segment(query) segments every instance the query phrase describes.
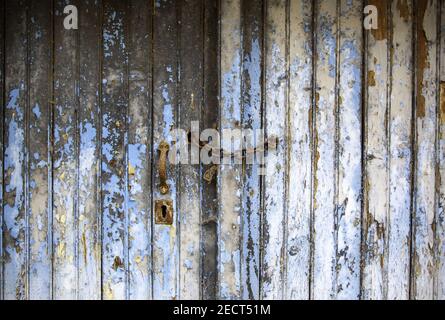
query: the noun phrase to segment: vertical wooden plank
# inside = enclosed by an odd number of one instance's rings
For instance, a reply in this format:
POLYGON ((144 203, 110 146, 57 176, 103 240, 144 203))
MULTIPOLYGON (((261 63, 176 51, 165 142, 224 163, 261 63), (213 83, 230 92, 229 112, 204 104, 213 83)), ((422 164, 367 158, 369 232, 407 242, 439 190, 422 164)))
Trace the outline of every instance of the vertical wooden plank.
POLYGON ((5 300, 22 299, 28 298, 27 291, 28 286, 27 277, 27 251, 28 247, 26 243, 27 237, 25 236, 27 223, 25 208, 25 191, 26 157, 25 152, 27 112, 27 45, 27 13, 25 1, 7 1, 6 6, 5 17, 6 21, 5 40, 8 51, 5 55, 5 98, 4 121, 5 125, 4 132, 4 170, 3 211, 4 217, 3 236, 4 290, 3 295, 5 300))
MULTIPOLYGON (((190 133, 192 122, 199 122, 202 101, 203 69, 203 0, 186 0, 181 2, 180 49, 180 77, 179 128, 184 130, 183 134, 190 133)), ((199 253, 200 235, 200 194, 199 165, 190 161, 194 160, 189 156, 185 163, 180 165, 178 192, 179 197, 178 206, 180 214, 180 245, 179 256, 180 290, 179 295, 180 299, 200 299, 200 257, 199 253)), ((177 137, 181 143, 187 143, 188 136, 177 137)), ((196 158, 199 162, 199 154, 196 158)), ((191 137, 193 143, 195 139, 191 137)))
POLYGON ((388 88, 390 66, 389 55, 389 33, 388 20, 390 4, 380 0, 368 1, 368 4, 376 6, 379 14, 378 30, 366 31, 366 63, 365 106, 365 156, 364 203, 363 226, 363 256, 362 283, 362 299, 377 300, 385 299, 387 295, 387 260, 389 204, 389 179, 388 162, 389 138, 388 134, 389 94, 388 88))
POLYGON ((43 1, 31 1, 29 11, 30 15, 28 36, 29 44, 29 70, 30 74, 29 85, 29 128, 30 142, 28 147, 29 157, 29 202, 28 206, 29 218, 29 239, 30 243, 29 252, 29 298, 33 300, 38 299, 48 300, 51 296, 52 261, 51 252, 51 221, 49 204, 50 178, 49 164, 51 160, 50 153, 50 127, 52 106, 50 103, 52 91, 52 29, 51 17, 52 4, 50 0, 43 1))
POLYGON ((438 91, 439 97, 439 109, 438 120, 439 124, 438 129, 438 164, 439 170, 438 174, 439 178, 438 205, 436 221, 436 235, 437 239, 436 250, 437 267, 435 276, 436 288, 435 298, 439 300, 445 299, 445 0, 440 0, 439 22, 440 28, 439 32, 440 36, 439 65, 440 65, 439 82, 440 87, 438 91))
POLYGON ((287 2, 278 0, 268 0, 266 5, 265 38, 265 111, 266 138, 277 140, 277 148, 275 152, 270 151, 267 155, 266 162, 266 173, 264 187, 264 211, 263 234, 264 251, 262 259, 262 280, 261 291, 263 299, 282 299, 284 292, 284 266, 286 262, 284 241, 286 221, 285 213, 287 168, 286 158, 287 154, 287 127, 288 123, 287 114, 288 101, 287 58, 287 2))
POLYGON ((152 79, 151 72, 152 5, 148 1, 132 0, 130 4, 130 8, 128 21, 129 25, 129 102, 128 155, 129 163, 128 167, 129 189, 128 209, 129 221, 129 263, 130 299, 151 299, 152 292, 151 271, 151 164, 152 157, 151 148, 151 83, 152 79))
POLYGON ((411 0, 392 1, 391 9, 392 29, 391 73, 390 122, 389 128, 390 150, 389 158, 390 182, 389 190, 390 194, 389 201, 390 202, 388 248, 388 293, 386 299, 409 299, 410 247, 411 190, 412 174, 411 170, 412 152, 412 110, 413 74, 412 23, 413 5, 411 0))
MULTIPOLYGON (((168 142, 172 151, 173 131, 177 124, 177 112, 178 52, 177 25, 178 21, 177 10, 177 2, 173 0, 155 1, 154 12, 154 23, 153 78, 153 153, 155 158, 153 162, 153 201, 160 200, 171 200, 173 205, 173 225, 154 225, 152 238, 153 254, 153 299, 178 299, 178 293, 179 270, 178 247, 179 242, 178 235, 177 179, 177 167, 167 161, 167 182, 169 186, 169 191, 166 195, 162 195, 159 189, 160 180, 159 175, 159 154, 158 149, 161 142, 168 142)), ((152 208, 156 207, 153 202, 152 208)))
MULTIPOLYGON (((218 178, 214 175, 209 179, 203 183, 205 175, 208 170, 213 170, 214 164, 201 164, 200 172, 201 188, 201 253, 201 269, 202 293, 201 298, 205 300, 217 299, 217 231, 218 199, 217 182, 218 178)), ((204 82, 203 103, 200 111, 201 115, 200 120, 200 124, 201 130, 209 128, 217 129, 219 118, 218 91, 219 83, 218 81, 219 69, 214 67, 218 65, 218 1, 204 1, 204 63, 203 70, 204 82)))
POLYGON ((78 142, 79 153, 78 172, 79 176, 77 196, 78 235, 78 298, 82 300, 101 299, 101 225, 100 202, 100 100, 99 94, 100 90, 101 32, 100 2, 96 0, 81 1, 78 6, 79 22, 79 69, 80 73, 79 82, 79 110, 78 131, 79 137, 78 142))
POLYGON ((363 230, 363 246, 362 299, 378 300, 385 299, 387 292, 387 250, 389 207, 389 173, 388 168, 389 164, 388 157, 389 144, 388 127, 389 103, 388 99, 389 93, 388 87, 390 66, 389 55, 389 33, 388 20, 390 3, 385 0, 374 0, 367 3, 375 6, 378 11, 378 30, 366 31, 366 58, 365 111, 364 134, 365 144, 364 148, 365 162, 363 230))
POLYGON ((126 15, 127 5, 121 1, 115 0, 103 1, 103 29, 102 112, 102 171, 101 175, 102 185, 103 244, 102 253, 102 278, 103 298, 108 300, 117 299, 127 299, 128 246, 127 159, 126 149, 128 141, 127 131, 128 95, 128 63, 126 30, 127 24, 126 15))
POLYGON ((3 300, 4 284, 3 272, 4 262, 4 249, 3 245, 4 233, 3 222, 4 214, 4 193, 3 195, 4 185, 4 150, 5 142, 4 138, 5 118, 5 85, 4 81, 5 77, 5 38, 5 2, 1 0, 0 5, 0 105, 1 103, 0 112, 0 139, 1 143, 0 150, 0 300, 3 300))
POLYGON ((337 2, 330 0, 317 0, 315 9, 316 33, 315 91, 315 134, 314 150, 315 154, 314 165, 314 193, 313 206, 314 210, 313 231, 314 246, 313 251, 313 263, 312 286, 311 294, 313 299, 332 299, 336 297, 337 290, 336 285, 336 259, 337 212, 335 205, 336 195, 336 177, 337 115, 337 92, 336 88, 338 67, 337 63, 338 53, 338 31, 337 2))
MULTIPOLYGON (((226 155, 220 167, 218 186, 220 198, 220 210, 218 236, 219 255, 218 264, 218 292, 218 299, 235 299, 240 297, 241 266, 240 247, 241 243, 240 232, 241 225, 240 221, 241 205, 241 170, 240 165, 234 164, 230 156, 226 155)), ((241 129, 241 2, 237 0, 223 0, 220 5, 220 87, 220 120, 221 138, 224 134, 223 130, 241 129)), ((235 141, 233 149, 229 140, 226 145, 221 144, 222 148, 227 149, 225 153, 240 146, 235 141)))
POLYGON ((414 196, 413 238, 412 261, 412 298, 418 300, 433 299, 433 287, 435 260, 434 254, 435 238, 435 210, 436 155, 435 151, 436 141, 437 65, 437 20, 438 0, 417 0, 416 5, 416 94, 415 143, 414 148, 415 164, 414 173, 415 177, 414 196))
POLYGON ((312 143, 313 139, 312 132, 312 111, 313 44, 312 1, 300 0, 290 2, 290 15, 289 28, 290 36, 289 59, 290 66, 289 83, 289 173, 287 178, 290 191, 288 195, 287 255, 286 278, 286 299, 309 299, 311 243, 312 177, 312 143))
POLYGON ((362 161, 362 106, 362 76, 363 44, 362 19, 363 3, 359 0, 353 1, 341 0, 339 22, 341 28, 339 36, 338 103, 338 173, 336 203, 337 248, 336 259, 337 281, 337 299, 358 299, 360 295, 361 231, 362 161))
POLYGON ((76 295, 77 284, 76 267, 76 242, 77 238, 76 225, 75 203, 77 186, 77 113, 78 109, 77 88, 78 65, 77 54, 77 30, 68 30, 63 27, 63 21, 65 17, 63 11, 69 1, 57 0, 54 5, 55 14, 54 25, 54 90, 54 117, 53 174, 53 247, 54 252, 53 263, 54 299, 74 299, 76 295))
MULTIPOLYGON (((262 129, 262 80, 263 74, 262 70, 263 48, 263 1, 245 0, 242 3, 243 24, 242 47, 243 52, 242 69, 242 126, 245 131, 262 129)), ((260 235, 261 209, 261 184, 260 163, 249 161, 254 159, 254 155, 247 151, 243 166, 242 219, 241 281, 241 298, 259 300, 260 255, 260 235)), ((247 141, 243 148, 252 150, 254 135, 247 138, 247 141)))

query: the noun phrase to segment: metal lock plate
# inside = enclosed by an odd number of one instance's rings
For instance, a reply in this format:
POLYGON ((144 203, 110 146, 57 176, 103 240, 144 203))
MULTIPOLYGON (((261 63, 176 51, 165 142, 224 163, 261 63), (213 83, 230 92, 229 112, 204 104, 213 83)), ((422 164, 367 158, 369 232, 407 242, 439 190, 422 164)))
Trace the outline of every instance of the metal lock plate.
POLYGON ((170 200, 156 200, 155 205, 155 222, 156 224, 165 225, 172 225, 173 223, 173 202, 170 200))

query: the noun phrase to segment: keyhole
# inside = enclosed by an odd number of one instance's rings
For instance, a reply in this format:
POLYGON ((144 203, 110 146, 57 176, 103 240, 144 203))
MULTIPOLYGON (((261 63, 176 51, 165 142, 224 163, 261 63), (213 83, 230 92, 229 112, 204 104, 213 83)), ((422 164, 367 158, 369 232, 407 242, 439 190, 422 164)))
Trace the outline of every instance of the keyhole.
POLYGON ((173 222, 173 205, 171 200, 157 200, 155 204, 155 220, 156 224, 167 225, 171 225, 173 222))
POLYGON ((165 220, 166 220, 167 216, 167 207, 164 205, 162 205, 161 211, 162 219, 165 220))

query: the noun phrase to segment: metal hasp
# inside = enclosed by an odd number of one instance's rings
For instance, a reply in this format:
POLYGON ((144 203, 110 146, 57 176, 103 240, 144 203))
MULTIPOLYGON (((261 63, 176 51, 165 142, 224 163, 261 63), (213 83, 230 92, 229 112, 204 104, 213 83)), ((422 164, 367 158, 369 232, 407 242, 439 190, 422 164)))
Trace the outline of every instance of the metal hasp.
POLYGON ((156 200, 155 205, 155 222, 156 224, 165 225, 172 225, 173 223, 173 204, 171 200, 156 200))
POLYGON ((169 191, 169 187, 166 181, 167 179, 167 156, 169 149, 169 144, 164 141, 162 141, 158 148, 159 153, 160 151, 159 167, 159 171, 160 183, 159 187, 161 194, 166 195, 169 191))

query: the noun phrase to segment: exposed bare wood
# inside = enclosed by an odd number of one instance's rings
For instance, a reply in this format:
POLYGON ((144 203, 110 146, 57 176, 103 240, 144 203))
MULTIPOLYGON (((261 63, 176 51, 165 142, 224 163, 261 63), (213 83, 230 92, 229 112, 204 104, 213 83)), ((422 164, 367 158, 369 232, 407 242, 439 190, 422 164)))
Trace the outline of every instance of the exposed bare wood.
POLYGON ((337 272, 336 299, 358 299, 360 295, 361 230, 362 190, 362 164, 361 160, 362 152, 362 85, 363 35, 361 27, 363 23, 362 18, 363 2, 359 0, 353 1, 341 0, 339 4, 340 14, 339 18, 340 32, 339 36, 338 97, 338 146, 338 167, 336 193, 336 233, 336 268, 337 272))
POLYGON ((411 196, 412 172, 411 168, 412 156, 412 105, 413 79, 413 55, 412 44, 413 38, 412 25, 413 5, 411 0, 392 1, 391 9, 392 29, 391 67, 390 86, 391 93, 390 97, 389 128, 389 169, 390 173, 389 198, 390 209, 388 224, 389 231, 388 238, 388 261, 387 270, 388 274, 387 299, 409 299, 410 255, 411 196))
POLYGON ((313 44, 312 1, 300 0, 290 2, 289 39, 290 39, 289 52, 290 73, 289 77, 289 149, 288 156, 289 165, 288 184, 289 192, 287 201, 288 209, 287 239, 286 292, 285 299, 309 299, 310 285, 311 242, 312 178, 312 146, 313 138, 312 133, 313 115, 312 100, 313 56, 313 44))
POLYGON ((4 197, 3 190, 4 192, 4 180, 3 182, 4 174, 4 169, 3 165, 4 161, 4 150, 5 142, 4 137, 5 105, 5 85, 4 81, 5 69, 5 27, 5 5, 4 1, 0 1, 0 26, 2 26, 0 32, 0 102, 1 103, 0 110, 0 139, 1 143, 0 152, 0 300, 4 299, 3 293, 4 285, 3 269, 4 265, 4 249, 3 244, 4 234, 3 230, 4 226, 3 222, 4 220, 4 214, 3 216, 4 207, 3 203, 4 197))
POLYGON ((153 87, 153 141, 152 145, 154 161, 152 166, 153 174, 152 182, 153 190, 153 201, 160 200, 171 200, 173 205, 173 225, 154 225, 152 241, 153 251, 153 299, 175 299, 179 298, 178 286, 179 282, 179 258, 178 217, 180 213, 177 204, 177 167, 169 162, 167 172, 169 191, 164 196, 159 190, 160 179, 158 170, 159 166, 159 156, 158 147, 164 141, 171 146, 174 137, 173 132, 178 122, 178 101, 177 97, 178 71, 178 6, 177 1, 169 0, 165 1, 156 1, 154 7, 154 19, 153 24, 154 28, 153 87))
POLYGON ((315 9, 316 13, 316 45, 317 55, 315 71, 315 121, 314 168, 313 231, 313 237, 314 245, 313 252, 312 299, 335 299, 337 292, 337 272, 336 267, 338 220, 338 211, 335 206, 336 196, 336 184, 337 176, 336 172, 337 120, 337 93, 336 89, 338 66, 337 62, 338 54, 338 19, 336 2, 328 0, 317 0, 315 9))
MULTIPOLYGON (((200 183, 205 183, 200 179, 199 165, 194 161, 199 161, 199 154, 192 155, 188 146, 189 155, 186 160, 191 161, 180 165, 180 175, 178 189, 179 199, 178 203, 180 224, 180 249, 179 256, 180 290, 179 295, 180 299, 200 299, 200 257, 199 253, 200 243, 200 183)), ((203 83, 203 0, 189 0, 181 2, 181 9, 180 46, 181 50, 180 67, 181 82, 179 109, 179 127, 184 130, 183 135, 192 131, 192 122, 199 124, 203 95, 202 87, 203 83)), ((187 136, 177 137, 181 143, 188 143, 188 133, 187 136)), ((190 139, 195 139, 197 133, 193 133, 190 139)))
POLYGON ((415 131, 415 170, 413 231, 412 280, 412 298, 420 300, 433 299, 433 286, 435 262, 434 258, 435 236, 436 155, 435 150, 436 143, 437 97, 437 20, 438 0, 418 0, 416 10, 416 106, 415 131))
POLYGON ((50 127, 51 119, 52 69, 51 50, 52 46, 51 13, 51 1, 30 1, 28 33, 29 49, 28 55, 29 71, 29 106, 28 115, 29 119, 28 128, 29 136, 28 153, 29 177, 28 183, 29 200, 27 211, 29 215, 29 299, 50 299, 51 295, 52 271, 50 197, 50 171, 48 170, 51 159, 50 152, 50 127))
POLYGON ((78 8, 80 17, 79 27, 82 31, 79 35, 79 94, 78 133, 79 137, 78 141, 79 155, 78 170, 79 174, 77 207, 78 225, 77 239, 78 243, 78 299, 101 299, 101 225, 100 198, 100 112, 100 84, 102 80, 101 76, 100 63, 102 30, 101 19, 101 9, 98 1, 88 0, 81 2, 78 8))
POLYGON ((441 38, 437 40, 440 42, 439 53, 439 86, 437 94, 439 99, 438 114, 438 151, 438 186, 437 184, 438 192, 437 198, 438 206, 436 216, 436 256, 435 293, 435 298, 439 300, 441 299, 445 299, 445 210, 445 126, 445 0, 440 0, 440 8, 438 13, 440 18, 438 22, 440 27, 439 33, 441 38))
POLYGON ((281 299, 284 295, 284 265, 286 260, 284 239, 285 235, 286 211, 286 198, 287 194, 285 178, 288 172, 286 157, 287 153, 288 123, 287 115, 288 101, 288 87, 287 34, 287 2, 278 0, 266 1, 265 42, 265 124, 266 136, 271 139, 278 139, 276 151, 268 153, 265 166, 264 199, 263 245, 261 294, 263 299, 281 299))
MULTIPOLYGON (((263 72, 262 68, 263 52, 262 35, 263 21, 263 1, 251 0, 244 0, 242 4, 243 23, 242 46, 243 50, 242 55, 242 128, 254 130, 262 129, 262 82, 263 72)), ((261 201, 261 165, 257 162, 253 164, 245 157, 243 167, 243 186, 241 207, 242 219, 241 277, 241 299, 259 299, 260 295, 259 289, 260 283, 260 245, 261 201)), ((250 148, 255 136, 247 137, 245 148, 250 148)))
MULTIPOLYGON (((220 213, 219 217, 218 242, 219 255, 218 262, 218 298, 225 299, 239 298, 241 293, 241 256, 241 195, 242 191, 241 166, 234 163, 230 156, 225 156, 224 163, 220 167, 218 185, 220 201, 220 213)), ((220 125, 221 133, 226 129, 241 129, 241 0, 222 0, 220 6, 220 44, 221 48, 220 65, 220 125)), ((235 142, 235 146, 221 146, 227 150, 235 150, 240 148, 235 142)))
POLYGON ((151 91, 152 87, 151 61, 152 55, 151 44, 152 30, 152 7, 149 2, 141 0, 131 0, 129 7, 129 25, 128 33, 129 51, 129 102, 128 165, 127 169, 129 189, 128 209, 129 221, 129 299, 145 300, 152 298, 151 233, 152 228, 151 187, 151 164, 152 160, 151 139, 152 127, 151 123, 152 109, 151 91))
MULTIPOLYGON (((200 184, 201 201, 200 205, 201 209, 201 242, 202 253, 201 265, 202 293, 201 298, 206 299, 215 299, 217 295, 217 225, 218 206, 217 177, 205 182, 202 181, 210 168, 215 167, 215 163, 206 165, 201 163, 200 174, 201 186, 200 184)), ((218 63, 218 2, 204 1, 204 63, 203 70, 204 82, 203 103, 201 107, 200 128, 217 128, 219 124, 218 77, 218 68, 214 68, 218 63)))
POLYGON ((27 225, 25 195, 26 157, 25 153, 27 109, 27 44, 27 13, 25 1, 7 1, 5 8, 5 43, 8 49, 5 53, 5 70, 4 99, 5 103, 4 114, 4 165, 3 216, 3 273, 4 277, 3 290, 3 296, 5 300, 24 299, 28 297, 27 290, 28 286, 27 275, 27 249, 28 251, 26 232, 27 225))
POLYGON ((445 150, 445 0, 263 0, 180 1, 108 0, 19 0, 0 2, 0 94, 1 106, 0 191, 0 299, 391 299, 443 299, 445 295, 445 150), (197 164, 189 151, 207 151, 216 143, 224 143, 223 163, 197 164), (378 29, 363 29, 363 8, 369 4, 378 8, 378 29), (66 5, 76 5, 79 16, 79 30, 65 28, 66 5), (268 140, 263 147, 257 147, 244 129, 264 129, 268 140), (203 129, 217 128, 221 140, 196 142, 203 129), (251 164, 251 160, 262 161, 254 151, 266 150, 266 164, 251 164), (199 133, 190 134, 192 121, 199 125, 199 133))
POLYGON ((379 35, 374 32, 366 32, 366 75, 367 83, 365 83, 365 132, 365 149, 364 154, 365 158, 364 201, 363 224, 363 246, 362 255, 363 259, 362 280, 362 298, 373 300, 385 299, 387 295, 387 249, 389 209, 389 157, 388 153, 389 147, 388 125, 389 105, 388 97, 389 93, 388 86, 390 66, 389 53, 389 38, 388 18, 390 5, 386 0, 369 1, 379 9, 379 35))
POLYGON ((77 92, 78 86, 78 60, 77 55, 78 39, 76 30, 62 29, 64 16, 63 11, 69 1, 59 0, 55 2, 54 22, 58 27, 54 27, 54 92, 54 127, 53 162, 53 260, 53 282, 54 291, 52 296, 56 299, 76 299, 77 285, 76 272, 77 260, 77 231, 76 227, 77 221, 75 203, 77 188, 77 165, 78 161, 77 146, 77 122, 78 100, 77 92))
POLYGON ((128 25, 127 6, 124 2, 117 0, 103 1, 103 34, 102 101, 102 131, 101 152, 102 170, 101 177, 102 199, 102 236, 103 240, 102 251, 102 291, 103 298, 108 300, 128 298, 128 200, 128 166, 127 155, 128 133, 128 39, 126 33, 126 29, 128 25))

